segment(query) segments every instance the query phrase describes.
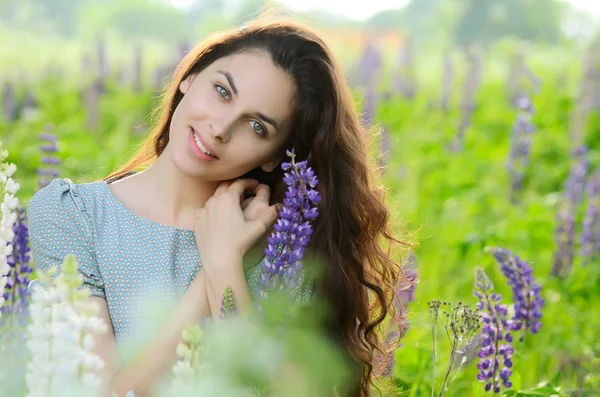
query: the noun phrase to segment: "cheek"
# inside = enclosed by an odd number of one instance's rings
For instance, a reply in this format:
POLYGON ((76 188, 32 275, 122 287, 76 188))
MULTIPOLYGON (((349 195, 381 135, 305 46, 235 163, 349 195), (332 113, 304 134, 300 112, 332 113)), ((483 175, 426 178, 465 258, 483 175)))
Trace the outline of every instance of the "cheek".
POLYGON ((239 158, 244 160, 242 161, 245 166, 249 171, 271 161, 277 153, 276 149, 272 147, 266 147, 265 143, 253 145, 249 143, 245 145, 240 145, 240 154, 239 158))
POLYGON ((181 108, 180 112, 188 115, 192 115, 195 117, 201 117, 210 114, 212 108, 214 108, 214 101, 209 92, 204 87, 199 87, 196 89, 190 90, 182 99, 177 109, 181 108))

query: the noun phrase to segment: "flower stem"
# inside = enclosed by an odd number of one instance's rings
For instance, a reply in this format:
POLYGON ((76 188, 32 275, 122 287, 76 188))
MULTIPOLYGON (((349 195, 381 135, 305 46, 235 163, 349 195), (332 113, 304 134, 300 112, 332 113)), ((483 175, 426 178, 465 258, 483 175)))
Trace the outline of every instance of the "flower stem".
POLYGON ((450 362, 443 381, 439 392, 438 397, 441 397, 445 391, 446 387, 446 383, 450 374, 455 358, 456 352, 455 354, 455 349, 452 349, 452 351, 450 357, 450 362))
POLYGON ((434 325, 433 332, 433 359, 432 390, 432 397, 436 396, 435 395, 435 384, 436 376, 437 354, 436 340, 437 328, 437 321, 434 325))

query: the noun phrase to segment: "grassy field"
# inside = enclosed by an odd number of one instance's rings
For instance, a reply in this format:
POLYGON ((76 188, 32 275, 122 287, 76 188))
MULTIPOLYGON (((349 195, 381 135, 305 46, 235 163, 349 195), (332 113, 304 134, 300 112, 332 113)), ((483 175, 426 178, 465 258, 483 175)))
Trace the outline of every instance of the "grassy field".
MULTIPOLYGON (((483 59, 483 77, 473 99, 475 107, 460 151, 448 150, 455 138, 462 113, 461 101, 466 72, 463 57, 458 53, 452 54, 456 67, 449 110, 445 111, 439 106, 442 89, 442 57, 416 51, 416 96, 410 100, 391 90, 394 68, 388 67, 381 79, 375 122, 389 130, 391 141, 391 158, 386 168, 384 182, 389 191, 389 203, 399 224, 398 231, 411 233, 407 238, 418 243, 416 250, 420 282, 416 289, 416 298, 409 308, 410 328, 396 356, 395 376, 398 384, 409 388, 408 396, 431 396, 432 372, 432 339, 427 302, 433 299, 473 304, 474 267, 483 266, 506 303, 510 303, 510 289, 492 256, 484 252, 485 246, 497 246, 509 249, 531 264, 545 300, 541 331, 536 335, 527 335, 524 342, 515 342, 513 390, 531 388, 543 382, 549 382, 565 391, 577 389, 572 396, 597 396, 600 390, 600 339, 597 335, 600 324, 597 308, 600 304, 600 261, 583 267, 581 257, 576 254, 571 273, 565 278, 552 277, 551 270, 556 247, 555 234, 557 212, 564 197, 564 186, 575 160, 570 154, 576 144, 585 143, 590 150, 588 156, 591 170, 600 165, 600 109, 591 112, 583 140, 577 143, 571 135, 573 111, 582 69, 581 54, 561 49, 529 49, 525 62, 541 82, 540 91, 531 94, 535 111, 533 118, 534 131, 529 164, 525 169, 523 187, 515 200, 511 200, 511 184, 506 165, 511 145, 511 132, 518 113, 509 100, 507 66, 512 47, 506 45, 487 52, 483 59)), ((129 157, 145 131, 145 123, 158 94, 147 85, 141 93, 134 93, 130 84, 120 85, 108 79, 108 91, 98 98, 99 123, 93 128, 86 127, 90 109, 84 100, 82 76, 67 71, 59 78, 11 79, 20 98, 28 91, 37 99, 37 115, 0 123, 0 139, 10 152, 9 160, 18 166, 16 178, 21 185, 20 200, 25 205, 38 188, 37 170, 41 165, 40 143, 36 137, 50 124, 59 138, 60 175, 81 183, 100 179, 129 157)), ((483 385, 476 381, 476 360, 465 365, 447 395, 456 396, 483 395, 483 385)), ((442 330, 439 334, 437 384, 438 389, 448 358, 447 344, 442 330)), ((576 213, 576 250, 587 200, 583 200, 576 213)))

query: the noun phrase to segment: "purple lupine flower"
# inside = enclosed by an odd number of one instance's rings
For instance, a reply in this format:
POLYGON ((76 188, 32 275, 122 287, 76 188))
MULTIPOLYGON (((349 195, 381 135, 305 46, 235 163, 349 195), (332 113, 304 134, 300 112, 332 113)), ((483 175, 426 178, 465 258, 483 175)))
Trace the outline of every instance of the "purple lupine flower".
POLYGON ((515 313, 512 318, 513 327, 512 330, 521 330, 523 333, 520 339, 522 341, 527 330, 534 334, 538 332, 541 326, 542 308, 544 304, 544 299, 540 296, 541 286, 534 280, 532 268, 524 261, 514 254, 509 250, 501 248, 487 248, 486 252, 491 253, 500 265, 503 273, 512 289, 515 313))
POLYGON ((163 81, 163 74, 162 70, 159 66, 157 69, 156 67, 152 73, 152 86, 154 91, 159 91, 162 89, 163 81))
POLYGON ((394 83, 396 91, 406 99, 413 99, 416 93, 414 70, 413 47, 411 42, 408 38, 402 46, 398 58, 398 72, 394 76, 394 83))
POLYGON ((448 52, 444 58, 443 71, 443 87, 441 105, 444 112, 447 112, 449 109, 450 100, 452 93, 452 89, 454 81, 454 66, 452 60, 451 54, 448 52))
POLYGON ((567 181, 565 194, 567 200, 576 205, 580 204, 582 201, 585 188, 585 182, 589 166, 588 149, 585 145, 577 147, 572 153, 572 157, 575 159, 575 163, 572 168, 567 181))
POLYGON ((587 147, 581 146, 571 154, 575 157, 575 161, 565 185, 565 193, 557 214, 557 226, 555 230, 555 237, 557 245, 552 270, 552 275, 557 276, 566 276, 570 270, 572 266, 574 258, 575 232, 575 221, 578 204, 581 204, 589 162, 587 156, 587 147))
MULTIPOLYGON (((415 299, 415 291, 418 278, 418 265, 417 258, 414 252, 411 251, 407 259, 406 264, 404 267, 404 279, 399 283, 396 296, 400 302, 413 302, 415 299)), ((400 306, 396 306, 397 308, 400 306)))
POLYGON ((414 295, 418 277, 418 270, 416 257, 413 251, 409 255, 405 268, 404 276, 398 284, 392 303, 396 312, 400 319, 400 324, 393 324, 387 332, 384 341, 385 350, 387 353, 387 357, 377 359, 385 361, 385 367, 382 375, 388 377, 392 376, 393 369, 395 365, 395 350, 393 346, 399 339, 403 337, 408 329, 408 324, 406 307, 408 303, 412 302, 416 299, 414 295))
POLYGON ((175 63, 177 63, 187 55, 193 48, 193 47, 189 40, 186 40, 179 43, 179 56, 180 58, 176 60, 177 62, 175 63))
POLYGON ((499 392, 502 384, 505 388, 511 388, 510 376, 512 372, 512 355, 515 349, 511 346, 512 338, 510 331, 513 326, 512 322, 506 318, 508 311, 506 305, 500 303, 501 295, 493 292, 493 285, 483 269, 478 267, 475 271, 475 286, 474 295, 478 298, 477 309, 481 312, 483 324, 482 331, 482 348, 478 355, 480 359, 478 366, 479 372, 476 378, 482 382, 486 382, 485 391, 493 389, 495 394, 499 392))
POLYGON ((42 163, 48 165, 60 165, 60 160, 54 157, 43 156, 41 160, 42 163))
POLYGON ((373 43, 368 43, 364 48, 362 55, 359 61, 360 78, 361 82, 364 87, 376 87, 379 76, 379 74, 382 64, 382 60, 380 52, 373 43))
POLYGON ((532 139, 532 135, 535 130, 532 120, 534 109, 531 100, 522 92, 517 101, 517 108, 518 110, 517 119, 513 127, 510 153, 507 163, 507 168, 511 181, 511 201, 516 202, 516 195, 522 188, 524 176, 524 171, 529 161, 532 139))
POLYGON ((38 102, 34 95, 31 91, 26 91, 24 97, 23 101, 22 118, 25 120, 34 120, 38 118, 39 114, 39 109, 38 102))
POLYGON ((313 230, 310 221, 315 220, 319 214, 317 208, 321 198, 318 192, 314 188, 318 185, 318 180, 312 169, 307 166, 307 160, 296 163, 294 151, 285 151, 292 161, 282 163, 282 168, 285 172, 283 180, 288 186, 278 220, 274 226, 275 230, 268 239, 268 246, 265 250, 266 257, 262 264, 262 272, 260 280, 262 297, 266 297, 266 291, 274 288, 282 290, 286 284, 293 291, 299 282, 303 256, 313 230))
POLYGON ((572 112, 570 130, 570 138, 572 142, 580 143, 584 141, 589 114, 593 111, 593 107, 595 83, 596 77, 595 78, 597 64, 596 61, 597 58, 595 45, 591 44, 585 52, 584 58, 582 62, 583 70, 575 105, 572 112))
POLYGON ((135 46, 134 55, 134 67, 133 65, 134 73, 134 92, 139 93, 142 91, 143 87, 142 69, 143 65, 143 47, 139 44, 135 46))
POLYGON ((85 89, 84 94, 84 106, 87 112, 86 130, 92 130, 96 129, 99 124, 100 118, 100 96, 104 89, 103 82, 99 77, 94 82, 85 89))
POLYGON ((379 153, 377 159, 377 164, 380 170, 381 174, 385 173, 387 166, 391 157, 391 139, 390 134, 388 128, 384 126, 380 129, 379 146, 379 153))
POLYGON ((509 66, 507 82, 507 89, 511 103, 518 108, 518 104, 525 90, 525 85, 529 86, 528 91, 535 93, 539 92, 540 86, 540 79, 526 66, 525 55, 520 49, 513 58, 509 66))
POLYGON ((10 82, 6 82, 3 93, 2 102, 3 114, 5 119, 9 121, 15 120, 17 116, 17 107, 16 96, 15 91, 13 86, 10 82))
POLYGON ((38 183, 39 188, 43 188, 49 184, 53 179, 59 177, 59 170, 56 168, 47 168, 44 166, 56 166, 60 165, 60 159, 51 154, 58 152, 57 140, 57 136, 52 133, 53 129, 51 125, 46 126, 46 131, 38 136, 39 140, 43 143, 40 148, 43 155, 41 160, 42 166, 37 171, 38 176, 40 177, 38 183))
POLYGON ((581 256, 583 260, 583 264, 587 265, 593 262, 595 258, 600 258, 600 167, 598 167, 588 180, 587 187, 587 205, 583 221, 581 237, 581 256))
POLYGON ((30 280, 30 276, 33 270, 30 263, 29 232, 26 220, 26 213, 24 209, 20 208, 18 212, 17 220, 13 226, 15 237, 11 243, 12 247, 12 253, 7 259, 10 268, 7 285, 4 293, 4 297, 6 304, 0 307, 0 311, 5 314, 13 313, 19 314, 19 318, 24 319, 28 306, 30 293, 26 290, 30 280))
POLYGON ((109 67, 107 53, 106 45, 106 41, 102 37, 98 37, 96 43, 97 60, 98 64, 98 70, 97 83, 96 87, 100 93, 105 92, 105 80, 109 74, 109 67))
POLYGON ((454 152, 458 152, 462 150, 465 136, 468 129, 471 123, 475 108, 475 98, 481 83, 482 71, 481 58, 470 49, 468 49, 466 55, 469 67, 463 88, 461 106, 461 117, 459 123, 457 134, 451 148, 454 152))
POLYGON ((376 101, 377 103, 377 96, 376 89, 370 85, 366 90, 365 95, 365 100, 363 108, 363 126, 366 128, 371 128, 374 120, 375 112, 377 106, 376 101))

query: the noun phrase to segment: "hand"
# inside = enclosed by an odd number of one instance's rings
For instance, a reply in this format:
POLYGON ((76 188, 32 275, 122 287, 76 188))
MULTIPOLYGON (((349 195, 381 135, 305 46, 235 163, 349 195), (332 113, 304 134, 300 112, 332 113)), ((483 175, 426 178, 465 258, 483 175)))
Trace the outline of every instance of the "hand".
POLYGON ((261 213, 271 206, 269 205, 270 195, 270 187, 265 184, 258 184, 256 188, 253 190, 254 196, 246 198, 242 201, 241 206, 244 216, 246 220, 254 220, 259 218, 261 213))
POLYGON ((240 269, 223 269, 223 266, 240 266, 245 253, 271 226, 276 220, 278 213, 276 205, 268 206, 268 196, 265 203, 265 193, 269 193, 263 188, 259 188, 258 181, 251 179, 238 179, 233 182, 229 181, 221 183, 213 195, 206 203, 203 209, 197 210, 194 223, 194 229, 202 263, 208 277, 216 271, 238 270, 240 269), (253 206, 249 201, 245 209, 249 218, 247 219, 241 206, 245 191, 256 191, 257 196, 252 201, 257 200, 253 206))

